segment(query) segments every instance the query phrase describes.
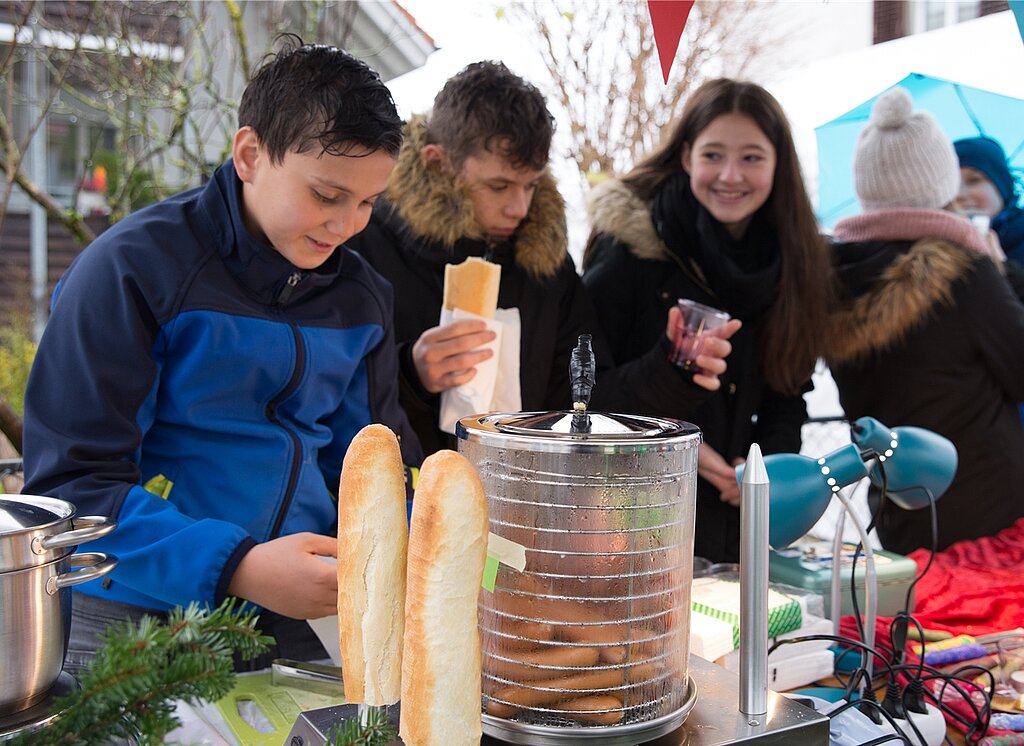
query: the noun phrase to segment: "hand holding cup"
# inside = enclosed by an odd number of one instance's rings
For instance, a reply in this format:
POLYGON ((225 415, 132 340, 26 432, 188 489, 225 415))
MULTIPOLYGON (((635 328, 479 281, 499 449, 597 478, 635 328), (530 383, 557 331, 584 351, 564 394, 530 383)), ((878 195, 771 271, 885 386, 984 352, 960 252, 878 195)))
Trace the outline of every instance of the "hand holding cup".
POLYGON ((698 370, 697 359, 702 353, 707 336, 714 334, 729 322, 730 316, 726 312, 686 299, 679 299, 678 304, 680 315, 672 331, 673 350, 670 356, 671 362, 685 370, 698 370))

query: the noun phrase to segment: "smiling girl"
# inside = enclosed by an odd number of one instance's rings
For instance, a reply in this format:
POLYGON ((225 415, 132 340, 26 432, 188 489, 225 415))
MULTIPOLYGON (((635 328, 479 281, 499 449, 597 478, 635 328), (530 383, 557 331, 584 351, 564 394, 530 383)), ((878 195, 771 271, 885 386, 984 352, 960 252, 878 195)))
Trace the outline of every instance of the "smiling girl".
POLYGON ((626 362, 645 352, 663 329, 666 310, 685 297, 723 310, 744 323, 732 339, 733 349, 719 390, 707 393, 700 409, 687 417, 702 429, 704 441, 700 453, 695 553, 714 561, 737 561, 739 532, 738 490, 733 469, 756 440, 764 453, 800 451, 800 428, 807 414, 801 392, 807 390, 822 342, 825 313, 832 293, 829 259, 805 191, 788 122, 777 101, 758 85, 720 78, 707 82, 690 96, 682 116, 663 145, 620 180, 610 179, 594 189, 589 202, 593 231, 584 258, 584 283, 588 288, 617 361, 626 362))

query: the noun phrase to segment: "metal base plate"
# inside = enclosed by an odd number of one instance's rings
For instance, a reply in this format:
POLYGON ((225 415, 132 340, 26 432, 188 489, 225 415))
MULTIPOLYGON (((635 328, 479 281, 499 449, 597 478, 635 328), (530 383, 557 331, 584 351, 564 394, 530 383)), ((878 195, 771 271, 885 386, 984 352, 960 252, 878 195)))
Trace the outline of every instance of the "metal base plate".
POLYGON ((78 688, 78 682, 72 675, 66 672, 61 672, 54 684, 37 703, 26 709, 7 715, 0 719, 0 742, 8 741, 16 737, 38 732, 47 726, 60 713, 53 710, 55 698, 66 696, 78 688))
POLYGON ((695 685, 691 677, 687 682, 687 689, 682 706, 675 711, 659 718, 645 722, 610 726, 584 727, 564 727, 554 728, 513 721, 485 714, 482 716, 484 733, 503 742, 528 746, 563 746, 569 743, 591 746, 629 746, 651 740, 676 730, 686 719, 696 702, 697 697, 695 685))
MULTIPOLYGON (((739 682, 737 675, 692 655, 688 666, 694 691, 687 699, 692 708, 681 716, 686 722, 650 742, 646 746, 721 746, 727 744, 743 744, 747 746, 829 746, 829 718, 774 692, 768 692, 768 713, 763 716, 747 716, 738 711, 739 682)), ((283 746, 325 746, 329 733, 348 717, 357 717, 357 705, 343 705, 301 713, 283 746)), ((547 730, 544 738, 555 738, 550 741, 518 741, 531 744, 552 743, 562 745, 597 742, 580 740, 579 736, 547 730)), ((485 734, 481 744, 497 746, 506 742, 485 734)), ((583 730, 601 732, 606 736, 619 726, 565 730, 583 730)), ((397 724, 400 710, 397 705, 388 708, 389 719, 397 724)), ((635 745, 635 739, 621 742, 635 745)), ((653 738, 648 732, 640 737, 653 738)))

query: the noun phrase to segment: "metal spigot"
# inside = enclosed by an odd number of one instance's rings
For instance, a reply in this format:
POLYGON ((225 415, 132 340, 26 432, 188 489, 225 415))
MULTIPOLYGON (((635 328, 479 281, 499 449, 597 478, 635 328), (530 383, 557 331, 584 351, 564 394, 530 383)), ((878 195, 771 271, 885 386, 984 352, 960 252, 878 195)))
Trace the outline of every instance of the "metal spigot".
POLYGON ((591 343, 592 338, 590 334, 580 334, 576 345, 571 354, 569 367, 573 407, 572 432, 581 433, 590 432, 590 420, 586 410, 596 381, 596 362, 591 343))

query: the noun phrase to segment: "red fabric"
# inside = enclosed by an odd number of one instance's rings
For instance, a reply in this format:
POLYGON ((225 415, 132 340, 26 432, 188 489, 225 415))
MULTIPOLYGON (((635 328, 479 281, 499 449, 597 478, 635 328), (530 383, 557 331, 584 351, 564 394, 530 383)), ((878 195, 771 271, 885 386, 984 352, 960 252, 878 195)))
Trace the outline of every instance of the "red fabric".
MULTIPOLYGON (((915 588, 915 605, 914 616, 925 628, 946 630, 958 634, 980 635, 1024 627, 1024 518, 995 536, 957 543, 937 554, 931 567, 915 588)), ((917 550, 910 555, 921 571, 927 563, 929 551, 917 550)))
MULTIPOLYGON (((915 608, 913 615, 923 628, 977 636, 1024 627, 1024 518, 995 536, 957 543, 936 555, 930 567, 915 587, 915 608)), ((891 648, 889 640, 891 618, 879 618, 876 625, 876 646, 887 654, 891 648)), ((968 719, 974 718, 968 704, 958 695, 948 694, 945 703, 968 719)), ((840 621, 840 635, 860 640, 853 615, 846 615, 840 621)), ((918 549, 909 556, 917 563, 919 573, 926 567, 930 552, 918 549)), ((947 715, 947 722, 966 732, 966 726, 947 715)), ((915 662, 918 658, 907 648, 906 662, 915 662)), ((988 736, 1001 735, 1004 731, 989 729, 988 736)))

